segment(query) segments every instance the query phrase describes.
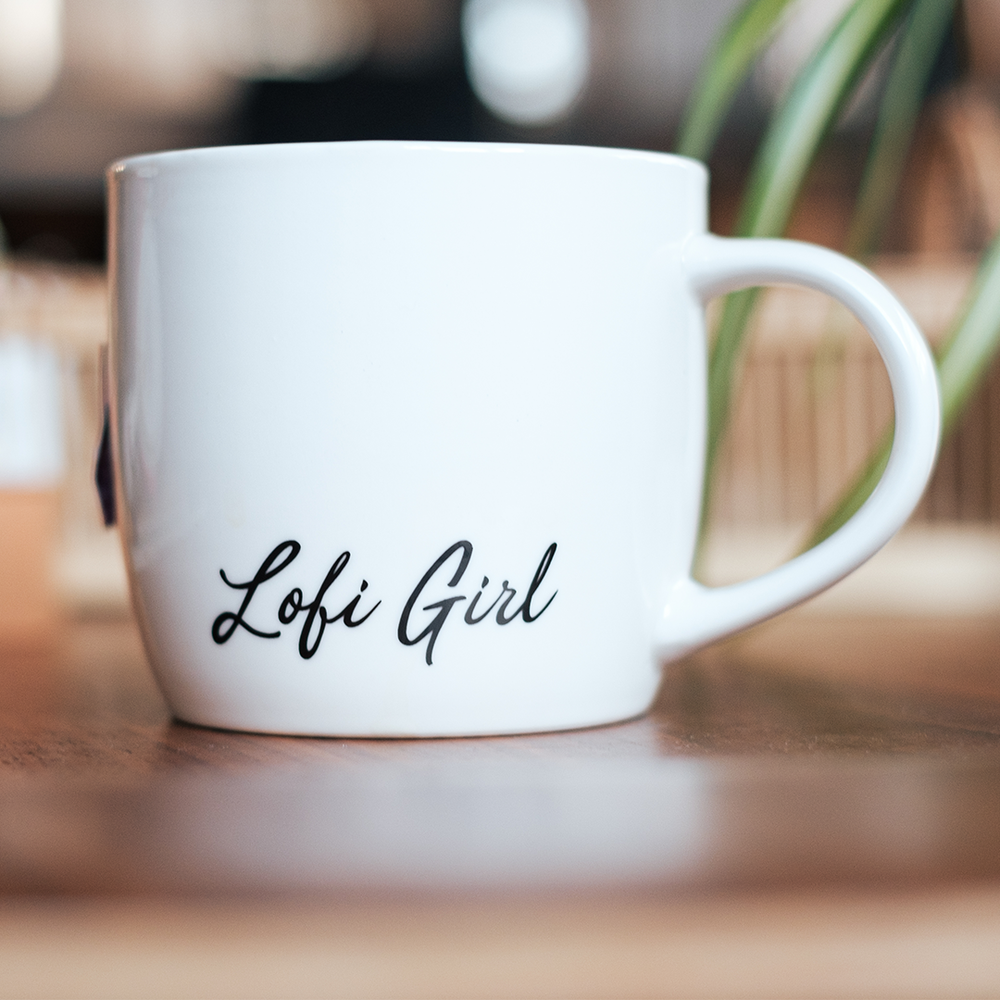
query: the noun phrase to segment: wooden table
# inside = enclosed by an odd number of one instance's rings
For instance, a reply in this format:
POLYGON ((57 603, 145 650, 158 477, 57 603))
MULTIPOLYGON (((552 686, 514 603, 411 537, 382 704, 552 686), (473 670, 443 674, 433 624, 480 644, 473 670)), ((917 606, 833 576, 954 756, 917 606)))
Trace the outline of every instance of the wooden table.
POLYGON ((48 650, 7 649, 0 656, 0 997, 515 996, 837 997, 1000 996, 1000 622, 839 619, 800 612, 670 668, 654 712, 633 722, 574 733, 469 740, 373 741, 266 737, 202 729, 173 722, 151 680, 133 624, 118 620, 69 623, 48 650))

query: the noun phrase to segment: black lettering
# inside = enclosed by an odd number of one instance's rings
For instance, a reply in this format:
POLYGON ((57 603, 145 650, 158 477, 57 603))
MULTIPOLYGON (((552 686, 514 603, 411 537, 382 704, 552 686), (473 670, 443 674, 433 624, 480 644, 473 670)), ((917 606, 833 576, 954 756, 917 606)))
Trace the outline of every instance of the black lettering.
POLYGON ((507 608, 515 595, 515 591, 509 587, 508 581, 504 581, 504 591, 501 596, 509 591, 509 595, 500 606, 497 611, 497 622, 502 625, 506 625, 520 615, 526 623, 534 622, 549 606, 558 592, 556 590, 542 608, 536 613, 532 614, 530 606, 532 598, 544 579, 553 560, 557 547, 556 543, 552 543, 546 550, 535 572, 524 601, 520 607, 510 615, 505 614, 507 608))
POLYGON ((326 626, 329 620, 322 602, 326 592, 340 575, 350 560, 350 553, 346 551, 339 555, 327 573, 315 598, 310 604, 303 606, 301 610, 309 610, 299 638, 299 654, 304 659, 310 659, 317 651, 326 626), (314 622, 318 620, 319 624, 314 641, 311 646, 309 641, 314 622))
POLYGON ((234 590, 245 590, 246 594, 237 612, 224 612, 217 617, 213 623, 211 631, 213 640, 218 644, 223 644, 230 639, 238 627, 242 627, 253 635, 264 638, 275 638, 280 636, 280 631, 264 632, 249 625, 244 617, 257 590, 262 584, 284 570, 299 554, 301 547, 297 541, 288 540, 275 547, 265 559, 251 580, 243 583, 235 583, 229 580, 223 568, 219 570, 220 575, 225 584, 234 590))
POLYGON ((476 624, 484 620, 493 610, 503 595, 498 596, 482 615, 475 616, 475 611, 479 601, 483 594, 483 590, 488 586, 489 578, 484 575, 481 588, 472 599, 468 607, 464 616, 464 621, 468 624, 476 624))
POLYGON ((290 624, 302 608, 303 593, 301 589, 296 587, 285 597, 279 609, 278 614, 279 621, 284 624, 290 624))
POLYGON ((530 605, 532 598, 546 575, 554 557, 557 547, 556 543, 552 543, 545 552, 536 570, 532 581, 528 588, 524 603, 521 608, 522 619, 527 623, 534 621, 549 607, 558 592, 556 590, 542 608, 535 614, 531 614, 530 605))
POLYGON ((521 612, 521 608, 516 609, 510 616, 505 616, 505 611, 512 600, 516 595, 516 590, 510 587, 508 580, 503 580, 503 590, 500 597, 503 598, 505 594, 509 594, 497 610, 496 620, 498 624, 505 625, 514 620, 521 612))
POLYGON ((352 599, 344 609, 328 621, 333 622, 342 619, 346 627, 351 628, 357 627, 365 622, 382 602, 379 601, 365 614, 359 619, 353 619, 352 615, 361 599, 361 595, 368 586, 367 580, 362 580, 360 588, 360 593, 352 599))
POLYGON ((455 587, 462 577, 471 558, 473 548, 471 542, 462 540, 449 547, 432 565, 421 579, 407 600, 398 623, 397 636, 400 642, 409 646, 415 645, 425 638, 429 638, 425 656, 426 663, 431 666, 434 645, 447 617, 455 603, 467 599, 463 596, 457 596, 433 603, 421 608, 425 611, 440 609, 428 626, 415 637, 411 638, 408 633, 409 618, 424 589, 435 575, 450 558, 461 549, 463 554, 456 570, 447 584, 448 587, 455 587))

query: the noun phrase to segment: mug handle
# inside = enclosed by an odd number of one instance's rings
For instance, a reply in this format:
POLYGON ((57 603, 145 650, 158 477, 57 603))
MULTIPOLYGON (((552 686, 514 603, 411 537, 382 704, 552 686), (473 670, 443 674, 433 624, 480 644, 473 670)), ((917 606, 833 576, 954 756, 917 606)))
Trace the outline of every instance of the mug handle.
POLYGON ((940 429, 940 400, 935 366, 922 335, 902 305, 869 271, 838 253, 813 245, 784 240, 722 238, 707 234, 695 236, 685 245, 683 257, 690 286, 703 302, 717 295, 764 284, 795 283, 824 292, 844 304, 869 332, 885 363, 892 390, 895 413, 894 439, 886 470, 870 497, 848 522, 817 546, 762 576, 733 585, 711 588, 686 577, 673 590, 655 633, 655 648, 660 659, 670 660, 751 625, 799 603, 835 583, 876 553, 909 517, 922 495, 936 459, 940 429))

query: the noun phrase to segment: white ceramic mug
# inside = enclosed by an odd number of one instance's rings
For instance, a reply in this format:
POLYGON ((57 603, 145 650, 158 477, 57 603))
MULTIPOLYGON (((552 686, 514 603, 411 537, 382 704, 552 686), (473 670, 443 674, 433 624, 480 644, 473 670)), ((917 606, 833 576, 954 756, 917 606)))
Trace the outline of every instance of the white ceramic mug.
POLYGON ((134 603, 153 669, 174 712, 189 722, 256 731, 351 736, 419 736, 540 731, 607 723, 643 713, 655 695, 662 663, 804 600, 854 569, 888 540, 917 503, 937 453, 939 406, 934 366, 918 331, 896 299, 863 268, 825 249, 783 241, 729 240, 706 235, 706 171, 696 161, 646 152, 549 146, 362 142, 191 150, 131 158, 109 170, 112 303, 110 410, 118 503, 134 603), (826 291, 861 318, 885 359, 895 399, 895 444, 883 480, 860 512, 827 542, 762 577, 731 587, 706 589, 690 579, 704 463, 706 408, 705 299, 722 291, 790 281, 826 291))

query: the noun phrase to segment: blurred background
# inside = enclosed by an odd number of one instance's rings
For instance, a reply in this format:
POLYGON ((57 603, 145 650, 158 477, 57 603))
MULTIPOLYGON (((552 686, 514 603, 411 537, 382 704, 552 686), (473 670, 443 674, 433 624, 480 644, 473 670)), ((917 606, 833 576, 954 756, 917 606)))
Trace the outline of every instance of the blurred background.
MULTIPOLYGON (((0 219, 6 248, 0 262, 0 606, 8 635, 36 634, 54 614, 124 612, 128 602, 116 537, 103 529, 91 474, 101 414, 97 355, 106 337, 104 168, 123 155, 189 146, 375 138, 576 143, 670 151, 687 98, 714 37, 739 5, 735 0, 107 0, 0 0, 0 219)), ((803 291, 770 292, 759 314, 713 508, 713 530, 703 573, 712 583, 739 578, 784 558, 864 458, 890 419, 891 405, 881 364, 862 333, 820 297, 803 291)), ((927 104, 880 257, 870 262, 902 297, 933 342, 942 336, 971 281, 978 256, 1000 226, 1000 2, 965 0, 931 74, 927 104)), ((908 540, 829 600, 839 609, 942 613, 941 580, 955 578, 954 607, 1000 611, 1000 384, 992 376, 949 447, 908 540)), ((847 6, 845 0, 797 0, 734 106, 712 160, 712 228, 729 233, 752 156, 770 111, 822 34, 847 6)), ((872 125, 881 69, 877 67, 828 142, 796 212, 790 234, 837 248, 844 242, 872 125)))
MULTIPOLYGON (((457 0, 0 0, 0 210, 10 249, 21 256, 101 262, 104 254, 103 172, 110 161, 128 154, 197 145, 344 140, 369 138, 571 142, 668 150, 701 60, 718 28, 738 5, 732 0, 596 0, 481 0, 463 4, 457 0)), ((781 71, 777 64, 743 99, 740 113, 733 116, 733 144, 755 133, 781 71)), ((783 59, 796 60, 793 44, 783 59)), ((833 12, 844 5, 824 0, 833 12)))

